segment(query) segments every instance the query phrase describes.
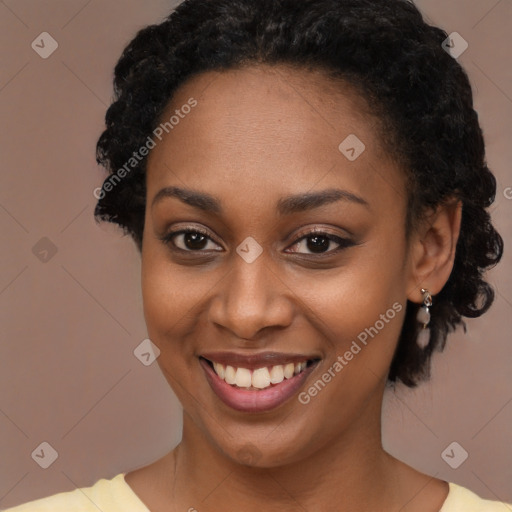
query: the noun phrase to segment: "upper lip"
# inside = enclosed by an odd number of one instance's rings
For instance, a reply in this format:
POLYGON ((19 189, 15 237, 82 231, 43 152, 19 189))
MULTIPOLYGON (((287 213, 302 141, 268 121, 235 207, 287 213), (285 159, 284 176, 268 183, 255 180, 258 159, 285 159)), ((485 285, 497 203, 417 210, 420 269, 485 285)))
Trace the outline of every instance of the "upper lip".
POLYGON ((310 355, 273 352, 265 352, 249 354, 243 354, 232 352, 210 352, 201 354, 201 357, 210 361, 235 367, 240 367, 250 369, 256 369, 264 367, 279 365, 284 365, 290 363, 297 363, 306 361, 319 359, 319 357, 310 355))

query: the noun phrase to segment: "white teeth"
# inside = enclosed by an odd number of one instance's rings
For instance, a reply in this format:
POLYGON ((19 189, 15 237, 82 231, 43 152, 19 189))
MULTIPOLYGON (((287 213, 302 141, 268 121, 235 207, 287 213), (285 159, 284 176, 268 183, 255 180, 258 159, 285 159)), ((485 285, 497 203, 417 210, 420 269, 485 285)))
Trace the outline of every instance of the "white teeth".
POLYGON ((236 371, 235 380, 235 384, 239 387, 250 387, 252 382, 250 370, 245 368, 238 368, 236 371))
POLYGON ((273 384, 277 384, 283 381, 284 379, 284 369, 282 365, 276 365, 271 368, 270 375, 270 382, 273 384))
POLYGON ((288 364, 284 366, 284 377, 287 379, 293 378, 295 367, 294 363, 288 363, 288 364))
POLYGON ((265 367, 264 368, 260 368, 253 371, 252 376, 252 386, 259 389, 263 389, 269 387, 271 382, 269 370, 265 367))
POLYGON ((237 368, 228 365, 226 366, 220 363, 213 362, 214 369, 217 375, 228 384, 243 388, 251 388, 264 389, 280 383, 285 379, 290 379, 295 375, 302 372, 307 366, 307 361, 299 363, 289 363, 285 365, 276 365, 269 368, 264 367, 253 370, 239 367, 237 368))
POLYGON ((213 364, 215 371, 220 378, 223 379, 225 378, 225 369, 223 365, 219 363, 214 362, 213 364))
POLYGON ((227 365, 225 371, 225 375, 224 379, 227 384, 234 385, 235 383, 235 379, 236 371, 234 367, 227 365))

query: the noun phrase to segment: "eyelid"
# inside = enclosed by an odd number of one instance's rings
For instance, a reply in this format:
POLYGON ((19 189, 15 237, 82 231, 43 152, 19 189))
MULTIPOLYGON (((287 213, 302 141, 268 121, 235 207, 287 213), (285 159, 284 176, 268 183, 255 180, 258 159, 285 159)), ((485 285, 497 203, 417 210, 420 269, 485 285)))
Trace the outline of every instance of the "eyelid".
POLYGON ((335 234, 330 232, 329 228, 316 226, 317 227, 301 229, 297 235, 295 235, 295 240, 298 241, 302 239, 307 236, 316 235, 314 234, 323 235, 327 235, 338 238, 343 239, 343 236, 339 234, 335 234))

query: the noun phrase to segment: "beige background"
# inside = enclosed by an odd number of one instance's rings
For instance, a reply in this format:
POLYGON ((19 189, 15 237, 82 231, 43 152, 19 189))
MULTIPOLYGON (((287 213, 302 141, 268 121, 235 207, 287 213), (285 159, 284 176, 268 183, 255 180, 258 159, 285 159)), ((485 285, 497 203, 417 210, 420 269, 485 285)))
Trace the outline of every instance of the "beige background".
MULTIPOLYGON (((0 508, 95 482, 155 460, 179 441, 181 426, 180 406, 155 364, 146 368, 132 352, 146 336, 139 287, 139 258, 133 243, 109 225, 95 225, 93 189, 102 183, 103 170, 95 164, 94 149, 111 96, 112 69, 122 49, 140 27, 161 20, 176 3, 163 0, 47 0, 0 0, 0 152, 2 168, 0 178, 0 391, 0 508), (48 31, 60 46, 48 59, 42 59, 30 46, 42 31, 48 31), (58 459, 47 469, 40 468, 30 454, 45 440, 58 452, 58 459), (45 263, 32 250, 43 236, 49 238, 58 251, 45 263)), ((435 358, 433 381, 413 391, 403 388, 387 394, 384 415, 384 439, 387 450, 425 472, 466 486, 485 497, 512 502, 512 290, 511 253, 507 251, 501 265, 488 276, 497 288, 497 303, 483 319, 468 322, 469 332, 453 335, 444 354, 435 358), (444 462, 440 453, 455 440, 469 453, 469 458, 455 471, 444 462)), ((492 209, 495 223, 508 243, 512 236, 512 182, 512 0, 422 0, 417 2, 428 18, 450 32, 457 31, 469 42, 469 48, 459 59, 469 72, 488 147, 488 160, 498 179, 497 201, 492 209)))

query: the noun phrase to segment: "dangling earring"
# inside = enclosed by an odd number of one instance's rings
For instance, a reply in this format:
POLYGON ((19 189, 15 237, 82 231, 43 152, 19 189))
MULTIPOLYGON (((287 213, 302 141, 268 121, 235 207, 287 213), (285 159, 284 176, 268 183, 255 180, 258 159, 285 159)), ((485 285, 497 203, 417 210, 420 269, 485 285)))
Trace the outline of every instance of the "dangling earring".
POLYGON ((430 330, 428 326, 431 317, 429 307, 432 306, 432 297, 428 290, 422 288, 421 291, 423 295, 423 305, 419 309, 417 313, 416 319, 422 326, 419 332, 416 340, 419 347, 423 349, 429 344, 430 338, 430 330))

